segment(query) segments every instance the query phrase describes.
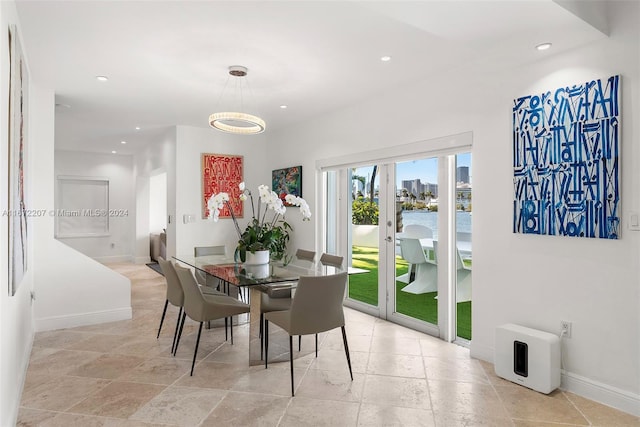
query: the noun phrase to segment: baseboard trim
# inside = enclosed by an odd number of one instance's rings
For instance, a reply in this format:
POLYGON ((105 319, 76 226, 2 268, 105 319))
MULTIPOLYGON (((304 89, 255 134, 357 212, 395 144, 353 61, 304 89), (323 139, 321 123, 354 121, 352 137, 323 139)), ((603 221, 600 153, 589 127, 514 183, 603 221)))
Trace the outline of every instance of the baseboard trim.
POLYGON ((117 256, 113 256, 91 257, 96 261, 103 264, 113 263, 130 262, 131 262, 133 256, 129 255, 119 255, 117 256))
POLYGON ((70 328, 89 325, 111 322, 123 320, 127 320, 132 318, 132 310, 130 306, 117 309, 94 312, 51 317, 45 318, 35 319, 35 329, 37 332, 44 331, 70 328))
POLYGON ((560 388, 565 391, 571 392, 583 397, 620 410, 635 416, 640 416, 640 395, 630 392, 580 376, 570 372, 562 371, 560 388))

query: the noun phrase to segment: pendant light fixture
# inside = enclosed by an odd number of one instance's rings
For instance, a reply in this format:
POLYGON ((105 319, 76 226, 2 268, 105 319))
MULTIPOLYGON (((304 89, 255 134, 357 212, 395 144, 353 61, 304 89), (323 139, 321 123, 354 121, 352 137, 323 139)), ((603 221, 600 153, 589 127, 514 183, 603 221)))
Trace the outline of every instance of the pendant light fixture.
MULTIPOLYGON (((231 111, 214 113, 209 116, 209 123, 211 127, 228 133, 248 135, 262 133, 265 129, 266 125, 264 120, 256 116, 242 112, 243 108, 243 83, 249 90, 248 82, 246 78, 248 70, 245 66, 229 66, 229 75, 236 78, 236 94, 240 100, 239 111, 231 111)), ((229 81, 228 79, 225 89, 229 81)))

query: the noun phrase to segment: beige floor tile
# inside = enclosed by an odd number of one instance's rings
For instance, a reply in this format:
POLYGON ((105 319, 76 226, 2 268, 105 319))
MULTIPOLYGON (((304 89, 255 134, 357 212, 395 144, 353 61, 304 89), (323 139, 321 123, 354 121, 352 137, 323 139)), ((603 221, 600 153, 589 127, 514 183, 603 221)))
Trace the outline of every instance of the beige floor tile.
POLYGON ((84 377, 110 379, 114 379, 121 376, 142 363, 145 359, 141 357, 115 354, 104 354, 99 357, 69 372, 69 375, 84 377))
POLYGON ((416 409, 403 407, 403 408, 398 407, 367 404, 363 403, 360 407, 358 418, 358 427, 380 426, 391 427, 403 427, 407 426, 424 427, 432 427, 436 426, 432 412, 428 410, 416 409))
POLYGON ((91 333, 86 339, 76 342, 68 348, 74 350, 92 351, 104 353, 109 352, 123 344, 129 337, 120 335, 102 334, 91 333))
POLYGON ((423 335, 423 337, 419 339, 423 356, 428 357, 435 357, 448 359, 453 358, 458 358, 469 359, 469 350, 466 348, 446 342, 434 337, 423 335))
MULTIPOLYGON (((346 333, 348 337, 353 336, 361 335, 366 336, 372 336, 374 328, 374 322, 368 321, 349 320, 345 320, 345 327, 346 333)), ((340 333, 342 332, 336 329, 336 333, 340 333)))
POLYGON ((556 422, 580 425, 588 425, 589 423, 566 397, 561 391, 557 390, 547 395, 531 390, 521 386, 517 387, 509 386, 494 386, 508 413, 512 418, 524 420, 547 422, 556 422))
POLYGON ((53 418, 59 413, 55 412, 28 408, 20 407, 18 413, 16 427, 35 427, 39 426, 44 422, 49 419, 53 418))
MULTIPOLYGON (((236 342, 232 346, 229 341, 223 343, 214 351, 209 354, 204 360, 208 362, 215 362, 237 364, 244 367, 248 366, 249 362, 249 347, 248 342, 242 342, 233 340, 236 342)), ((191 358, 193 355, 193 346, 191 349, 191 358)))
POLYGON ((257 426, 264 427, 273 426, 277 426, 289 403, 290 398, 281 396, 249 393, 229 392, 203 423, 200 427, 216 427, 229 425, 246 427, 257 426))
POLYGON ((148 422, 175 424, 194 426, 198 425, 226 395, 227 391, 207 389, 184 387, 169 387, 135 412, 129 419, 148 422))
POLYGON ((279 426, 284 427, 320 426, 343 427, 356 426, 359 404, 354 402, 345 402, 318 400, 301 397, 294 397, 287 408, 279 426))
POLYGON ((23 393, 21 404, 26 407, 56 411, 64 411, 83 400, 90 394, 99 390, 111 382, 107 380, 69 376, 61 376, 31 388, 23 393))
POLYGON ((509 416, 495 390, 491 385, 474 383, 449 381, 430 380, 428 381, 434 413, 448 413, 471 414, 501 418, 508 418, 509 416))
POLYGON ((415 378, 425 378, 425 370, 422 356, 416 356, 400 355, 388 353, 370 353, 367 371, 368 374, 386 375, 391 376, 415 378))
POLYGON ((296 396, 303 397, 326 400, 333 400, 359 402, 362 398, 365 375, 357 373, 353 375, 353 381, 347 371, 340 372, 336 371, 309 370, 304 376, 299 387, 296 392, 296 396))
POLYGON ((120 427, 122 421, 114 418, 65 413, 60 413, 55 417, 47 420, 40 425, 40 427, 120 427))
MULTIPOLYGON (((367 335, 347 335, 349 350, 354 351, 369 352, 370 350, 372 337, 367 335)), ((344 350, 344 345, 341 333, 339 334, 329 334, 320 347, 321 349, 344 350)))
MULTIPOLYGON (((513 424, 510 424, 516 427, 580 427, 580 425, 574 424, 560 423, 552 422, 534 421, 528 420, 512 419, 513 424)), ((618 427, 613 425, 612 425, 606 427, 618 427)))
MULTIPOLYGON (((312 362, 310 365, 310 369, 330 370, 344 372, 348 373, 348 365, 346 356, 344 350, 321 349, 317 358, 312 354, 312 362)), ((353 373, 366 373, 366 369, 368 364, 369 354, 368 352, 360 352, 350 351, 350 356, 353 373)))
MULTIPOLYGON (((266 369, 261 366, 257 366, 241 377, 231 388, 232 391, 241 391, 270 394, 285 396, 291 396, 291 383, 290 372, 288 364, 280 366, 275 366, 279 364, 275 364, 266 369)), ((295 388, 298 388, 306 370, 294 369, 295 388)))
POLYGON ((447 380, 461 382, 475 382, 483 384, 489 384, 489 381, 479 361, 474 359, 466 359, 458 358, 446 359, 430 357, 423 357, 427 378, 431 380, 447 380))
POLYGON ((70 350, 57 350, 45 357, 39 357, 35 360, 31 360, 28 369, 31 374, 42 374, 63 375, 86 363, 96 359, 101 356, 101 353, 93 352, 70 350))
POLYGON ((33 345, 37 347, 43 347, 65 349, 71 348, 74 344, 92 336, 89 333, 69 330, 67 329, 53 331, 39 332, 35 334, 33 345))
POLYGON ((399 337, 420 339, 424 339, 425 334, 381 319, 376 319, 376 322, 374 328, 373 336, 383 337, 399 337))
MULTIPOLYGON (((198 353, 197 360, 203 360, 214 351, 221 347, 225 343, 224 332, 219 332, 203 329, 198 347, 198 353)), ((197 334, 197 329, 196 332, 185 336, 184 331, 180 340, 177 353, 175 357, 188 360, 192 360, 196 342, 197 334)), ((166 351, 170 353, 171 341, 165 349, 166 351)))
POLYGON ((373 375, 367 375, 365 381, 362 403, 374 404, 378 405, 403 407, 430 410, 431 405, 428 387, 426 379, 404 378, 373 375))
POLYGON ((110 417, 123 418, 127 418, 165 389, 165 386, 158 385, 124 382, 113 382, 104 388, 88 397, 78 404, 69 409, 68 412, 110 417))
POLYGON ((129 371, 124 372, 120 378, 126 381, 168 385, 172 384, 184 375, 189 373, 191 366, 190 361, 169 357, 163 357, 161 358, 151 358, 146 360, 141 364, 129 371))
POLYGON ((569 399, 588 420, 594 426, 600 426, 604 427, 609 426, 623 427, 640 426, 640 417, 636 417, 615 409, 595 402, 569 392, 564 392, 565 396, 569 399))
POLYGON ((228 390, 237 382, 249 372, 248 363, 243 365, 203 361, 198 363, 195 367, 193 376, 190 376, 190 364, 185 374, 174 384, 177 386, 209 388, 228 390))
POLYGON ((491 384, 498 386, 506 386, 521 387, 520 385, 504 379, 500 377, 495 373, 494 364, 485 361, 479 360, 479 362, 484 371, 487 378, 491 384))
POLYGON ((373 336, 371 343, 371 347, 370 351, 373 353, 389 353, 401 355, 413 355, 420 356, 421 354, 420 340, 416 338, 407 338, 399 336, 373 336))
MULTIPOLYGON (((478 414, 443 413, 436 412, 434 415, 437 427, 510 427, 515 426, 510 418, 502 418, 490 416, 485 416, 478 414)), ((559 425, 555 425, 555 427, 563 427, 559 425)), ((538 427, 542 427, 539 424, 538 427)))

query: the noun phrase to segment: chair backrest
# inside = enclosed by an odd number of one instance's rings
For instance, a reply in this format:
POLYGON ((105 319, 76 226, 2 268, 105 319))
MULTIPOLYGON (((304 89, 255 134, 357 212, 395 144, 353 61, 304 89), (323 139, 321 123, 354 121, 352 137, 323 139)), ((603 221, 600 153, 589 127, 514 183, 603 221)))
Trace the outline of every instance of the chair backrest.
POLYGON ((202 321, 209 320, 204 318, 204 299, 196 281, 190 269, 175 265, 175 271, 179 279, 180 284, 184 293, 184 309, 188 316, 195 321, 202 321))
POLYGON ((404 238, 400 240, 401 255, 403 259, 412 264, 420 264, 428 262, 422 246, 419 239, 415 238, 404 238))
POLYGON ((296 252, 296 255, 295 255, 297 259, 309 261, 313 262, 315 257, 315 251, 311 251, 302 249, 298 249, 296 252))
POLYGON ((335 267, 342 268, 343 261, 343 257, 341 256, 333 255, 325 253, 324 252, 321 256, 320 261, 323 265, 327 265, 335 267))
MULTIPOLYGON (((226 255, 226 245, 219 245, 217 246, 202 246, 194 247, 194 256, 197 257, 201 256, 218 255, 226 255)), ((206 273, 200 270, 196 270, 195 275, 197 282, 201 285, 206 285, 207 280, 206 273)))
MULTIPOLYGON (((458 270, 467 269, 464 265, 462 257, 459 249, 456 248, 456 269, 458 270)), ((433 246, 434 252, 437 258, 437 251, 438 245, 437 241, 433 240, 433 246)))
POLYGON ((159 256, 158 262, 166 280, 167 286, 166 298, 173 306, 182 307, 184 303, 184 293, 175 269, 171 261, 165 260, 159 256))
POLYGON ((426 226, 418 224, 408 224, 403 227, 403 234, 410 238, 433 238, 433 230, 426 226))
POLYGON ((347 281, 347 271, 333 275, 321 276, 301 276, 297 284, 295 295, 292 301, 290 312, 291 335, 302 335, 323 332, 345 325, 343 303, 347 281))

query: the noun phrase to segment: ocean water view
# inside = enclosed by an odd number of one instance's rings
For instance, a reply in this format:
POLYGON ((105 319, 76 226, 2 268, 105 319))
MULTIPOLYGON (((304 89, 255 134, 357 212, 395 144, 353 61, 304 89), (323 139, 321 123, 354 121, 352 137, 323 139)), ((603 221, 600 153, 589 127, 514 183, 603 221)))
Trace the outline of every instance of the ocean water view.
MULTIPOLYGON (((402 218, 403 226, 410 224, 417 224, 429 227, 433 232, 434 237, 436 240, 438 235, 437 218, 438 212, 431 212, 424 210, 415 210, 411 211, 402 211, 402 218)), ((472 231, 471 212, 456 212, 457 232, 467 232, 471 233, 472 231)))

